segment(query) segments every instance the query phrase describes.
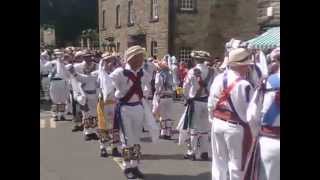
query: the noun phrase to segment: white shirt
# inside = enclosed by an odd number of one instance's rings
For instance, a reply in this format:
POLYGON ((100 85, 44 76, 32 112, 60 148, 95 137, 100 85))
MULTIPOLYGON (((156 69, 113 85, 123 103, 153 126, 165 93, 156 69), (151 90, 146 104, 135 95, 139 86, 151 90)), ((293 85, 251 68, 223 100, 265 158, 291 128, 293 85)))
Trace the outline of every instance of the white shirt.
MULTIPOLYGON (((86 62, 84 61, 80 63, 76 63, 73 65, 76 72, 78 73, 82 73, 83 74, 84 73, 84 69, 86 65, 86 62)), ((99 66, 98 68, 99 65, 95 63, 94 62, 95 66, 94 70, 98 70, 99 66)))
MULTIPOLYGON (((44 68, 47 68, 51 74, 51 76, 53 72, 56 71, 56 72, 54 75, 54 77, 59 78, 62 78, 63 80, 64 76, 63 75, 57 72, 58 70, 57 71, 58 61, 60 60, 51 60, 53 61, 49 61, 44 64, 44 68)), ((49 77, 52 78, 53 78, 53 77, 49 77)))
MULTIPOLYGON (((200 86, 194 73, 194 71, 196 68, 200 70, 201 72, 201 76, 202 80, 205 80, 207 76, 209 71, 208 67, 205 64, 201 63, 203 64, 198 64, 193 68, 189 70, 185 78, 183 86, 184 90, 185 96, 189 98, 193 98, 195 97, 198 90, 199 90, 200 86)), ((208 96, 206 95, 204 88, 200 94, 200 97, 208 96)), ((209 81, 207 87, 208 91, 210 86, 212 81, 209 81)))
POLYGON ((78 74, 75 77, 76 80, 80 82, 83 90, 86 91, 90 91, 97 90, 98 86, 98 80, 97 82, 98 76, 98 71, 94 71, 87 75, 87 74, 76 73, 78 74))
POLYGON ((115 88, 112 83, 112 81, 108 73, 104 70, 103 65, 103 61, 100 61, 99 66, 99 74, 98 78, 99 84, 100 89, 103 96, 104 100, 105 101, 109 99, 114 99, 114 94, 115 88))
MULTIPOLYGON (((110 74, 110 77, 115 88, 116 88, 115 95, 116 98, 119 99, 125 96, 128 91, 133 84, 133 82, 127 77, 123 74, 123 68, 120 67, 116 69, 110 74)), ((141 78, 141 83, 142 89, 146 86, 150 86, 151 78, 152 78, 150 74, 148 72, 144 71, 143 70, 143 75, 141 78)), ((133 71, 129 64, 126 64, 124 68, 130 71, 136 76, 142 67, 137 71, 133 71)), ((134 94, 129 101, 130 102, 135 102, 139 101, 139 98, 137 94, 134 94)))
POLYGON ((172 70, 173 82, 175 86, 178 86, 180 83, 178 72, 178 66, 175 64, 172 65, 172 70))
MULTIPOLYGON (((241 80, 237 82, 237 83, 231 91, 230 93, 230 97, 234 107, 241 120, 246 121, 246 113, 249 102, 252 95, 252 88, 250 84, 247 80, 241 80)), ((208 102, 209 122, 210 120, 212 123, 213 117, 212 112, 216 107, 217 103, 219 100, 224 88, 223 85, 224 73, 220 73, 222 74, 217 75, 212 84, 210 89, 210 93, 209 97, 208 102)), ((230 69, 226 70, 227 74, 227 87, 231 85, 240 75, 236 72, 230 69)), ((231 107, 230 107, 229 103, 226 103, 227 108, 232 111, 231 107)))
POLYGON ((163 82, 164 81, 162 75, 161 77, 160 72, 157 72, 155 78, 155 93, 161 95, 165 95, 163 94, 170 95, 174 92, 173 91, 172 89, 165 90, 165 88, 163 82))

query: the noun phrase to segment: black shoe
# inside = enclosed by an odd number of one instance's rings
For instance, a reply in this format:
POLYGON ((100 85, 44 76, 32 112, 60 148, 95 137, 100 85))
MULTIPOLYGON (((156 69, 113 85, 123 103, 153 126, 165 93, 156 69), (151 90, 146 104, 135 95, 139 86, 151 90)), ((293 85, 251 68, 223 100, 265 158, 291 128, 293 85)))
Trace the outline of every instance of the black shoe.
POLYGON ((82 131, 84 129, 80 127, 82 126, 75 125, 72 130, 72 132, 82 131))
POLYGON ((159 139, 165 139, 165 135, 161 135, 160 134, 159 139))
POLYGON ((66 121, 65 117, 63 116, 61 116, 60 120, 62 121, 66 121))
POLYGON ((102 150, 101 148, 100 155, 102 157, 108 157, 108 154, 106 149, 104 147, 102 150))
POLYGON ((186 154, 184 155, 184 159, 188 159, 194 161, 196 160, 195 154, 190 154, 192 155, 186 154))
POLYGON ((53 119, 55 121, 59 121, 58 118, 58 116, 54 116, 53 119))
POLYGON ((149 131, 144 129, 144 128, 143 126, 142 132, 145 133, 149 132, 149 131))
POLYGON ((207 152, 203 153, 200 155, 201 159, 206 161, 209 160, 209 157, 207 152))
POLYGON ((91 140, 99 140, 99 138, 96 133, 92 133, 91 135, 90 133, 91 140))
POLYGON ((144 177, 143 173, 137 168, 139 167, 133 167, 135 168, 131 168, 133 169, 132 173, 136 176, 141 179, 145 178, 144 177))
POLYGON ((121 154, 116 147, 112 149, 112 156, 115 157, 121 157, 122 155, 121 154))
POLYGON ((84 125, 83 124, 78 127, 80 127, 80 131, 83 131, 84 129, 84 125))
POLYGON ((133 172, 133 168, 127 168, 125 169, 124 170, 124 175, 125 175, 127 179, 137 179, 138 178, 133 172))
POLYGON ((166 135, 165 134, 164 139, 169 140, 171 140, 171 136, 166 135))
POLYGON ((85 140, 86 141, 92 140, 91 139, 91 137, 89 133, 87 136, 86 134, 84 138, 85 140))

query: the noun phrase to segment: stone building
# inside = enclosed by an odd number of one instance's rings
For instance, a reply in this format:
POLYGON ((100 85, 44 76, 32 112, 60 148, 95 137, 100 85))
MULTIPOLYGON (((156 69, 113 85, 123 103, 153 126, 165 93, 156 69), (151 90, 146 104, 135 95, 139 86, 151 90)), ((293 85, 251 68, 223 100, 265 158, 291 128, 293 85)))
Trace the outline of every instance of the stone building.
POLYGON ((257 4, 258 10, 258 22, 260 30, 260 31, 264 31, 267 28, 273 27, 280 26, 280 0, 258 0, 258 6, 257 4))
POLYGON ((258 30, 257 21, 257 4, 256 0, 99 0, 99 40, 101 49, 114 50, 123 53, 128 46, 137 43, 145 47, 149 56, 156 56, 160 58, 167 54, 174 55, 181 60, 189 60, 191 50, 205 50, 211 53, 213 57, 222 57, 224 50, 224 44, 232 38, 246 40, 254 36, 258 30))

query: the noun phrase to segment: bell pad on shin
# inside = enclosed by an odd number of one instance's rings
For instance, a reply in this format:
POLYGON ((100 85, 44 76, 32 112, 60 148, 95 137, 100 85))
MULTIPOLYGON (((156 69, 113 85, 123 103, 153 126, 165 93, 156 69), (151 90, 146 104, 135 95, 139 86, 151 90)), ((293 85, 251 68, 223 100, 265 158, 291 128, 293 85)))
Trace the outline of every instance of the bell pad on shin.
POLYGON ((118 130, 112 130, 112 134, 111 132, 112 136, 112 141, 113 139, 112 143, 115 144, 120 142, 120 134, 118 130))
POLYGON ((123 155, 124 161, 137 160, 139 161, 141 158, 141 146, 138 144, 133 145, 135 146, 123 148, 123 155))
POLYGON ((111 139, 111 138, 107 130, 103 129, 97 129, 97 132, 99 136, 99 139, 102 140, 100 141, 105 143, 110 141, 111 139))
POLYGON ((132 147, 126 147, 122 149, 123 153, 122 151, 124 161, 130 161, 131 159, 131 157, 132 147))
POLYGON ((93 128, 97 127, 97 118, 95 117, 89 117, 85 119, 84 120, 84 127, 87 128, 93 128))
POLYGON ((67 105, 63 104, 56 104, 57 110, 57 112, 65 112, 65 106, 67 105))

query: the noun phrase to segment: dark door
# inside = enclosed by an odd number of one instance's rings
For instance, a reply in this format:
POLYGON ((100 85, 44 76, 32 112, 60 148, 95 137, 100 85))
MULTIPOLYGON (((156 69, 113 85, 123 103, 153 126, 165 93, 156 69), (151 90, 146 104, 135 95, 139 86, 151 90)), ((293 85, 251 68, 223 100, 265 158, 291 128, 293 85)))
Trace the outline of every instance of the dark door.
POLYGON ((130 35, 128 38, 128 47, 130 47, 136 45, 140 45, 142 47, 146 48, 146 35, 144 34, 140 34, 138 35, 130 35))

